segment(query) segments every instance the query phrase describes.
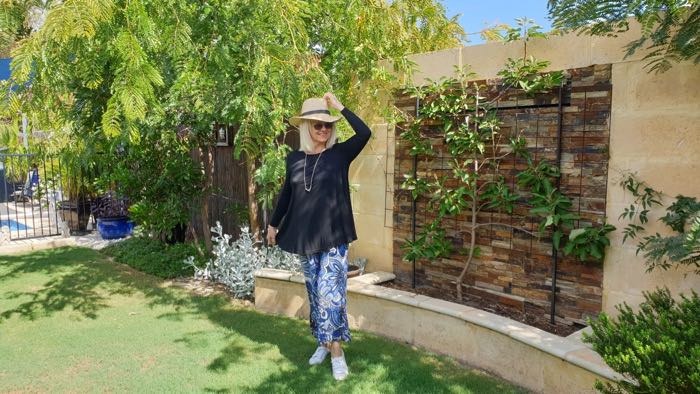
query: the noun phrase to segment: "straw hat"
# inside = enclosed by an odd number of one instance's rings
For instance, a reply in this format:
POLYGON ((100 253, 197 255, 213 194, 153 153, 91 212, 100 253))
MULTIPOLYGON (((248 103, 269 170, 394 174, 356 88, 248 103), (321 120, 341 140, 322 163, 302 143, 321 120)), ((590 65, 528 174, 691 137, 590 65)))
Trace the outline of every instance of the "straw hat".
POLYGON ((300 125, 302 120, 315 120, 323 122, 336 122, 342 117, 338 116, 332 116, 327 107, 326 101, 322 98, 310 98, 305 100, 302 106, 301 114, 299 116, 295 116, 289 119, 289 123, 297 127, 300 125))

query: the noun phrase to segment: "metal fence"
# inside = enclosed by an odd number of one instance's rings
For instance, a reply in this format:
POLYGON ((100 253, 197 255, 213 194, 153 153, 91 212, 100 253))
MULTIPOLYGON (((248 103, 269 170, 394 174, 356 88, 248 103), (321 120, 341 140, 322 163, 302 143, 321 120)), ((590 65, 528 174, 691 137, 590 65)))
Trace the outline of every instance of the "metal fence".
POLYGON ((76 232, 87 231, 90 220, 90 201, 84 198, 80 199, 70 195, 69 190, 77 190, 76 186, 84 183, 84 177, 75 177, 76 172, 72 171, 58 159, 28 154, 0 154, 0 234, 10 240, 26 239, 58 235, 65 231, 76 232))

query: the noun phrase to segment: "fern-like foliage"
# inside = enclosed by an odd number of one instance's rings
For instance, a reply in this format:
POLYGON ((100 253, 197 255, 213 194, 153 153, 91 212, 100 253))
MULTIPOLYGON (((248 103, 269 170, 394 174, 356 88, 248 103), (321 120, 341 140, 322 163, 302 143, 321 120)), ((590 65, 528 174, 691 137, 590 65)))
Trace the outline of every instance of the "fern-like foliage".
POLYGON ((648 221, 648 214, 653 207, 662 205, 660 201, 662 194, 643 182, 638 180, 633 175, 629 175, 621 182, 621 186, 631 193, 635 199, 633 204, 625 208, 619 218, 630 220, 624 231, 623 243, 628 239, 639 239, 637 246, 637 254, 641 254, 646 258, 647 272, 657 269, 667 270, 677 265, 683 265, 694 269, 696 274, 700 274, 700 204, 695 197, 687 197, 679 194, 673 203, 666 208, 666 215, 658 219, 674 232, 669 235, 662 235, 658 233, 644 236, 645 230, 644 226, 648 221))
POLYGON ((685 232, 685 230, 691 219, 695 217, 700 211, 700 203, 694 198, 686 197, 681 195, 677 195, 675 203, 674 201, 667 209, 667 214, 659 220, 661 221, 675 231, 681 233, 685 232))
POLYGON ((691 221, 690 230, 686 233, 685 242, 685 247, 686 255, 681 258, 680 263, 691 266, 693 265, 697 267, 696 272, 700 271, 700 215, 696 215, 691 221))
POLYGON ((641 0, 637 1, 619 0, 549 0, 549 12, 554 21, 553 26, 560 29, 577 31, 585 34, 611 36, 629 30, 629 17, 637 18, 642 28, 641 36, 627 45, 627 57, 633 54, 643 46, 650 51, 644 58, 649 60, 650 71, 663 72, 671 68, 673 63, 684 60, 689 60, 700 64, 700 2, 693 0, 641 0))
MULTIPOLYGON (((433 0, 396 0, 392 2, 311 2, 299 0, 241 0, 237 1, 145 0, 3 0, 0 15, 0 46, 13 52, 12 72, 16 89, 0 90, 0 117, 17 118, 19 112, 32 117, 34 129, 53 130, 63 135, 64 147, 71 151, 83 150, 83 161, 113 162, 125 159, 115 154, 117 146, 132 151, 150 152, 152 147, 141 146, 148 142, 167 147, 166 139, 177 136, 192 149, 206 151, 214 144, 211 123, 237 125, 233 153, 246 157, 248 167, 232 169, 239 172, 259 168, 257 174, 247 174, 262 186, 261 200, 269 205, 280 186, 284 163, 280 147, 289 128, 286 120, 297 113, 304 99, 332 91, 349 107, 360 113, 368 109, 377 114, 388 105, 377 92, 395 87, 398 80, 381 62, 392 59, 396 71, 408 75, 412 69, 407 54, 459 46, 464 33, 455 19, 446 18, 444 6, 433 0), (45 21, 39 30, 31 31, 25 21, 31 7, 39 4, 47 10, 45 21), (88 156, 97 151, 103 156, 88 156)), ((178 186, 178 181, 160 179, 147 188, 178 186)), ((125 163, 124 167, 133 167, 133 179, 140 163, 125 163)), ((154 207, 134 199, 136 206, 154 207)), ((102 172, 115 179, 112 168, 102 172)), ((341 137, 350 133, 344 124, 341 137)), ((204 194, 212 189, 199 185, 204 194)))

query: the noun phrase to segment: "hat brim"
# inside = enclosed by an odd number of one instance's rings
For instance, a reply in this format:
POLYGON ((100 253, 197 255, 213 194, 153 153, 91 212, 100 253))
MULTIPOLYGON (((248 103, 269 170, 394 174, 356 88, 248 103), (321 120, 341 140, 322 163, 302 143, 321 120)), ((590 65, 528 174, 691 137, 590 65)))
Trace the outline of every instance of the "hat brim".
POLYGON ((334 116, 326 114, 317 114, 302 116, 295 116, 290 118, 289 121, 290 124, 296 127, 300 125, 303 120, 314 120, 324 122, 336 122, 342 117, 338 116, 334 116))

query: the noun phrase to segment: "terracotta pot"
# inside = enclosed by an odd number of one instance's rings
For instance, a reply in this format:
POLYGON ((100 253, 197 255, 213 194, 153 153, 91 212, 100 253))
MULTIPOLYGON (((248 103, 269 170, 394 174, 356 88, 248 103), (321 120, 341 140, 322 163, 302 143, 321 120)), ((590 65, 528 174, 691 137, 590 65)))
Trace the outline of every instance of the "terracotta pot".
POLYGON ((361 272, 359 267, 355 265, 349 264, 351 265, 348 265, 347 277, 350 278, 360 275, 361 272))

